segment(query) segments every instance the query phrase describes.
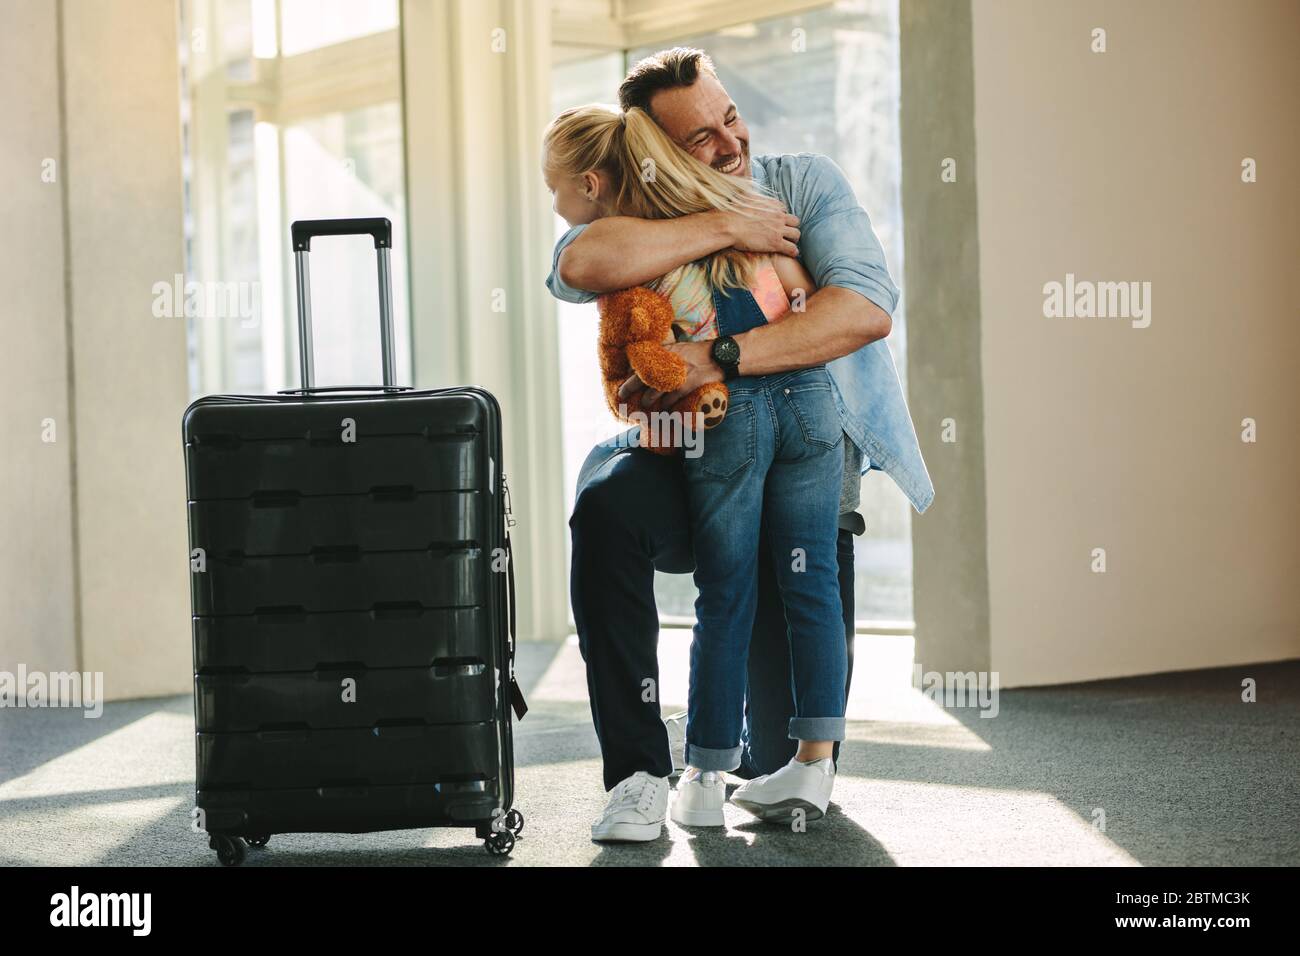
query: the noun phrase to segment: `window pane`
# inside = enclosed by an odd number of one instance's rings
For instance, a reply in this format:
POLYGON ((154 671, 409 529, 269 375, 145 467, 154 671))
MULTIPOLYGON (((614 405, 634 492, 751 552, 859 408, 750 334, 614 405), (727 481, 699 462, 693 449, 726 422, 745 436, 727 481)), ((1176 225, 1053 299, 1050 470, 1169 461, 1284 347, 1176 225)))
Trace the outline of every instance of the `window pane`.
POLYGON ((288 56, 372 34, 396 29, 398 25, 398 0, 280 0, 283 55, 288 56))
MULTIPOLYGON (((587 454, 598 441, 615 434, 625 428, 608 411, 601 386, 596 354, 598 319, 595 305, 574 305, 556 300, 562 397, 563 449, 565 484, 565 515, 571 514, 578 472, 587 454)), ((568 108, 590 102, 616 102, 616 89, 623 76, 623 55, 616 53, 566 61, 552 69, 552 117, 568 108)), ((554 220, 557 241, 569 227, 557 214, 554 220)), ((566 535, 566 556, 572 544, 566 535)))
MULTIPOLYGON (((677 43, 705 49, 713 59, 721 79, 749 128, 754 154, 812 151, 829 155, 843 169, 871 218, 885 251, 894 283, 903 287, 897 0, 846 0, 809 13, 748 23, 705 35, 684 38, 630 51, 630 62, 677 43)), ((891 480, 874 470, 863 479, 861 511, 867 523, 867 533, 855 539, 857 620, 912 620, 910 515, 908 502, 891 480)), ((657 575, 656 590, 661 615, 693 616, 695 590, 688 575, 657 575)), ((901 375, 905 368, 906 328, 904 309, 900 303, 888 341, 901 375)))
MULTIPOLYGON (((393 102, 344 113, 332 113, 287 127, 284 133, 284 179, 287 221, 307 218, 388 217, 398 238, 406 235, 401 114, 399 103, 393 102)), ((344 237, 313 242, 311 254, 314 359, 317 384, 373 385, 382 383, 378 315, 376 256, 370 237, 344 237)), ((397 238, 391 256, 394 316, 407 315, 406 244, 397 238)), ((406 379, 409 366, 409 323, 395 321, 398 379, 406 379)))
MULTIPOLYGON (((249 291, 259 278, 259 250, 257 196, 253 114, 247 110, 237 110, 227 114, 228 157, 229 163, 226 172, 226 254, 222 281, 248 284, 249 291)), ((233 391, 261 391, 264 387, 261 353, 260 311, 256 317, 204 316, 201 321, 222 323, 225 331, 224 344, 230 358, 230 382, 233 391)))
MULTIPOLYGON (((241 307, 237 315, 225 309, 189 317, 192 394, 267 392, 299 384, 294 266, 288 240, 289 222, 301 218, 385 216, 393 221, 396 236, 406 236, 400 79, 394 73, 390 88, 378 88, 371 68, 333 74, 330 98, 296 84, 279 84, 292 57, 276 59, 275 0, 183 0, 181 7, 182 130, 186 221, 186 281, 204 292, 232 290, 241 307)), ((367 238, 338 238, 314 243, 311 256, 316 384, 372 385, 381 381, 376 256, 367 238)), ((389 23, 387 37, 396 51, 396 3, 377 3, 371 12, 350 12, 352 4, 319 4, 320 29, 310 36, 345 45, 389 23)), ((410 379, 407 250, 399 238, 391 254, 398 381, 410 379)), ((308 35, 289 27, 307 6, 284 2, 285 37, 298 36, 300 50, 308 35)))

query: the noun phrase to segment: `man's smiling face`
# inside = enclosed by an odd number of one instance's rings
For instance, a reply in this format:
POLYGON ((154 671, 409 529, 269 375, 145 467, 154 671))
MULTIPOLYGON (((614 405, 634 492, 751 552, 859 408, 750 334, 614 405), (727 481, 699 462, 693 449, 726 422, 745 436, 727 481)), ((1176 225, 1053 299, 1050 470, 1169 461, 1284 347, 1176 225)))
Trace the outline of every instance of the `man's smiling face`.
POLYGON ((718 79, 703 71, 691 86, 661 90, 650 99, 650 107, 653 117, 669 136, 694 157, 723 173, 744 177, 750 177, 749 131, 739 116, 737 108, 718 79))

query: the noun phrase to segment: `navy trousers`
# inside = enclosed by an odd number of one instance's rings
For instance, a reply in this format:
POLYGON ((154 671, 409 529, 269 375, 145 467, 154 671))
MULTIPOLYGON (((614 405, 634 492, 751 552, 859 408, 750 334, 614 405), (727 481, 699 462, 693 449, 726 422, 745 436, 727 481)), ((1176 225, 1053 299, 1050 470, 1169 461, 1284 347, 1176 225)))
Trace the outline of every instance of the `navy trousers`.
MULTIPOLYGON (((607 790, 638 770, 665 777, 673 772, 669 744, 660 709, 657 647, 659 624, 653 589, 654 571, 685 574, 694 571, 685 481, 681 456, 659 456, 640 449, 623 434, 595 446, 581 469, 570 526, 572 543, 571 600, 580 647, 586 666, 591 711, 602 754, 604 784, 607 790)), ((748 658, 741 763, 735 775, 749 778, 776 771, 793 757, 798 743, 789 737, 790 720, 795 714, 789 634, 764 521, 759 528, 757 603, 748 658)), ((854 627, 853 533, 840 529, 837 538, 838 579, 847 656, 846 701, 852 674, 854 627)), ((736 334, 767 321, 748 291, 732 290, 729 296, 714 293, 720 334, 736 334)))

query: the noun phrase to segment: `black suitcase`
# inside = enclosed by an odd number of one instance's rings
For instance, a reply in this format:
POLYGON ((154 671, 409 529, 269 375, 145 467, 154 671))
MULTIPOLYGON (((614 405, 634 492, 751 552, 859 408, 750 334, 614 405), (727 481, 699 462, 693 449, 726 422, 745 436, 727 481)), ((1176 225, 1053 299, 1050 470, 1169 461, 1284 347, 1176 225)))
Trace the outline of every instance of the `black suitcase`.
POLYGON ((272 834, 287 832, 362 832, 437 826, 473 827, 491 854, 509 854, 524 820, 513 804, 512 710, 521 718, 526 708, 514 677, 515 615, 508 490, 503 469, 501 408, 489 392, 472 386, 420 391, 395 385, 389 266, 392 227, 387 219, 301 221, 293 224, 302 387, 270 396, 208 396, 195 401, 184 413, 194 659, 198 821, 224 865, 243 861, 247 845, 264 846, 272 834), (371 388, 313 388, 308 256, 312 236, 370 234, 377 250, 384 385, 371 388))

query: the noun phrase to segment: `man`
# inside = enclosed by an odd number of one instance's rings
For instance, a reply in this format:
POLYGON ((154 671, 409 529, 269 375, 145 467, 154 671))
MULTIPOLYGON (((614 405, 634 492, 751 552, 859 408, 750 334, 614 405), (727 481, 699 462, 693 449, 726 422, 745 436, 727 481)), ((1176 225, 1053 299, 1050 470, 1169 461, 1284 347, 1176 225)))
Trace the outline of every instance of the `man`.
MULTIPOLYGON (((749 252, 798 255, 817 283, 802 312, 771 324, 743 320, 757 312, 748 293, 717 297, 719 338, 669 346, 687 362, 690 374, 672 402, 701 385, 735 375, 765 375, 828 363, 846 438, 838 554, 844 627, 851 675, 854 625, 853 533, 862 533, 862 517, 856 513, 861 476, 868 467, 882 470, 897 482, 919 512, 927 508, 934 494, 886 343, 898 294, 869 221, 840 170, 828 158, 811 154, 751 157, 748 131, 704 51, 674 47, 634 65, 618 91, 622 109, 642 108, 687 152, 723 173, 753 179, 776 197, 765 213, 747 215, 713 212, 660 221, 610 216, 568 231, 556 246, 548 289, 566 302, 590 302, 597 294, 647 283, 687 263, 732 246, 749 252)), ((673 760, 658 701, 657 614, 653 591, 653 570, 684 574, 694 568, 680 459, 649 454, 622 435, 595 447, 581 469, 572 518, 571 596, 610 800, 592 829, 593 840, 654 840, 662 831, 673 760)), ((782 768, 796 752, 786 729, 794 712, 787 627, 766 543, 760 544, 759 598, 750 649, 741 777, 753 778, 782 768)), ((630 407, 657 397, 634 377, 619 392, 630 407)))

